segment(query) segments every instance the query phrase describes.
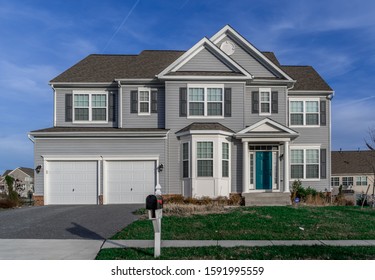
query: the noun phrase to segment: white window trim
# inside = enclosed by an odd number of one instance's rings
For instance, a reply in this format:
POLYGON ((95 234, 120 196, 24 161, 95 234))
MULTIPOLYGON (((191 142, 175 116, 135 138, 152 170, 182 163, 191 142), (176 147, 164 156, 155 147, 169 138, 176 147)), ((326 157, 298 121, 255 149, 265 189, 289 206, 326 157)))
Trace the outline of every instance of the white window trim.
POLYGON ((289 98, 289 111, 288 109, 289 115, 289 127, 297 127, 295 128, 302 127, 313 128, 320 127, 320 99, 318 98, 289 98), (303 125, 292 125, 291 122, 291 113, 292 115, 291 108, 291 103, 292 101, 303 102, 303 113, 302 111, 303 117, 303 125), (307 115, 306 108, 306 102, 310 102, 308 101, 314 101, 318 103, 318 113, 317 111, 318 119, 318 124, 316 125, 307 125, 306 122, 306 113, 307 115))
MULTIPOLYGON (((187 87, 187 118, 190 119, 197 119, 202 118, 213 119, 217 119, 224 118, 224 84, 188 84, 187 87), (222 115, 212 116, 208 116, 207 108, 208 108, 207 104, 214 101, 208 101, 207 98, 207 89, 209 88, 221 88, 222 90, 222 102, 221 100, 222 106, 222 115), (189 89, 192 88, 203 88, 204 90, 204 101, 199 101, 204 104, 204 115, 200 116, 190 116, 190 110, 189 89)), ((215 103, 220 103, 216 100, 215 103)))
POLYGON ((354 186, 355 178, 354 176, 344 176, 340 179, 342 179, 342 185, 345 186, 349 187, 350 186, 354 186), (348 178, 352 178, 352 184, 348 185, 344 185, 344 178, 347 178, 346 182, 347 181, 349 181, 348 178))
POLYGON ((183 164, 184 163, 186 160, 188 163, 188 176, 186 177, 184 177, 183 171, 184 172, 182 163, 182 169, 181 176, 182 174, 182 179, 187 179, 191 178, 191 146, 190 141, 186 141, 181 143, 181 152, 182 150, 181 158, 183 164), (187 144, 188 148, 188 158, 186 159, 184 159, 183 154, 183 148, 184 144, 187 144))
POLYGON ((151 115, 151 88, 141 87, 139 87, 138 90, 138 115, 143 116, 147 116, 151 115), (148 102, 146 101, 141 101, 140 98, 140 93, 141 91, 145 91, 148 92, 148 102), (148 112, 141 112, 140 109, 141 107, 141 103, 148 103, 148 112))
POLYGON ((320 151, 321 147, 319 146, 299 146, 295 145, 297 146, 291 146, 290 149, 289 153, 289 157, 290 163, 289 161, 290 171, 290 175, 289 173, 290 180, 312 181, 319 181, 321 180, 320 167, 321 160, 320 157, 320 151), (306 165, 307 167, 306 158, 306 150, 318 150, 318 178, 306 178, 306 165), (292 166, 291 157, 292 150, 303 150, 303 178, 292 178, 291 173, 292 166))
MULTIPOLYGON (((361 176, 356 176, 355 179, 355 185, 358 186, 367 186, 368 184, 368 180, 367 176, 359 175, 361 176), (365 181, 364 181, 361 179, 365 178, 365 181), (356 183, 360 182, 360 184, 358 184, 356 183), (362 183, 365 182, 365 184, 362 183), (359 182, 358 180, 359 177, 359 182)), ((353 182, 354 184, 354 181, 353 182)))
POLYGON ((259 115, 262 116, 270 116, 272 111, 272 107, 271 109, 272 103, 272 97, 271 88, 259 88, 259 97, 258 95, 259 103, 259 115), (261 92, 268 92, 269 94, 269 101, 267 102, 262 102, 261 99, 261 92), (269 105, 269 112, 265 112, 263 114, 261 111, 261 104, 263 104, 264 103, 268 103, 269 105))
POLYGON ((72 105, 72 123, 79 124, 95 123, 99 124, 103 124, 108 123, 108 112, 109 108, 108 99, 108 92, 106 91, 78 91, 74 90, 73 92, 72 105), (96 121, 98 120, 93 121, 92 118, 92 109, 97 107, 92 107, 92 95, 96 95, 97 94, 101 94, 106 96, 106 120, 104 121, 96 121), (80 120, 76 121, 75 118, 75 108, 76 108, 74 103, 75 95, 89 95, 89 105, 88 110, 89 108, 89 118, 86 122, 86 120, 80 120))

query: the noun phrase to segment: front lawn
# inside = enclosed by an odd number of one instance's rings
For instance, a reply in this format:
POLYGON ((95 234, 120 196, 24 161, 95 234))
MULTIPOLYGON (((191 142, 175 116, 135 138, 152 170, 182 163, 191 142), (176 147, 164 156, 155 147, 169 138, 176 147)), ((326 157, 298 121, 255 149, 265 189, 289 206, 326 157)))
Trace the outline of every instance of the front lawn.
MULTIPOLYGON (((162 217, 162 239, 167 240, 286 240, 305 240, 324 239, 328 240, 351 239, 375 239, 375 210, 366 208, 362 210, 358 207, 339 206, 321 207, 240 207, 221 214, 195 215, 185 217, 177 216, 162 217)), ((153 239, 153 230, 151 221, 144 219, 133 223, 115 235, 112 239, 153 239)))
MULTIPOLYGON (((208 260, 229 260, 233 259, 238 260, 371 260, 375 259, 375 247, 358 246, 348 247, 320 246, 279 246, 257 247, 242 247, 226 248, 214 246, 215 247, 181 248, 162 248, 160 259, 167 260, 197 260, 201 259, 208 260)), ((153 249, 148 249, 132 248, 130 249, 102 249, 96 257, 97 260, 154 260, 153 249)))

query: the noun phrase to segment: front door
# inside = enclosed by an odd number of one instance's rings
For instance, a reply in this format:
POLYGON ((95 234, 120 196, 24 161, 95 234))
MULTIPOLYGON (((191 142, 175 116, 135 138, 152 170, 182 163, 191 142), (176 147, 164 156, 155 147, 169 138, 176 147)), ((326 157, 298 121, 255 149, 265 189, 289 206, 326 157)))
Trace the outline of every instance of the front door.
POLYGON ((255 166, 256 174, 256 189, 271 190, 272 188, 272 152, 264 151, 258 151, 260 152, 256 152, 256 162, 255 166))

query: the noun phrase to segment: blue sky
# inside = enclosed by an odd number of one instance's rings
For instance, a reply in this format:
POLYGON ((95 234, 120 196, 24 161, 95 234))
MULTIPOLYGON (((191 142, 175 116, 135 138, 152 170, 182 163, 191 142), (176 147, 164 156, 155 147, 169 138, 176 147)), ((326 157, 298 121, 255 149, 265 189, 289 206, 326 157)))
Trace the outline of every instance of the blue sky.
POLYGON ((29 131, 53 126, 53 96, 48 81, 91 53, 136 54, 145 49, 168 49, 187 50, 205 36, 210 37, 228 23, 259 49, 265 51, 274 51, 283 65, 312 65, 325 79, 335 91, 332 107, 332 149, 365 149, 364 141, 370 127, 375 127, 375 1, 367 0, 348 1, 254 0, 225 1, 217 0, 128 0, 89 0, 58 0, 52 1, 0 0, 0 172, 20 166, 33 167, 33 146, 27 135, 29 131))

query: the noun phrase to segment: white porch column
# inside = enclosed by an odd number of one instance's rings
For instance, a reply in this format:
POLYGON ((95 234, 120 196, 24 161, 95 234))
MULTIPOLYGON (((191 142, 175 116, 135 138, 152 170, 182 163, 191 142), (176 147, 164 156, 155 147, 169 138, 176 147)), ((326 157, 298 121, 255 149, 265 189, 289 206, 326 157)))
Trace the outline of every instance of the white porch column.
POLYGON ((242 174, 243 178, 243 188, 242 192, 248 192, 249 190, 249 153, 248 142, 243 142, 243 170, 242 174))
POLYGON ((290 164, 289 159, 289 141, 285 141, 284 144, 284 192, 290 192, 289 187, 289 168, 290 164))

